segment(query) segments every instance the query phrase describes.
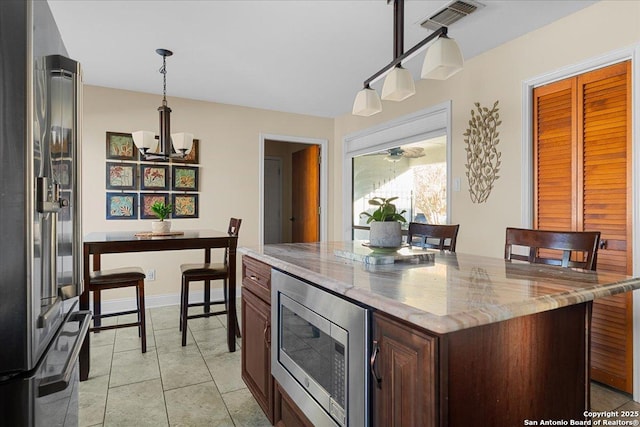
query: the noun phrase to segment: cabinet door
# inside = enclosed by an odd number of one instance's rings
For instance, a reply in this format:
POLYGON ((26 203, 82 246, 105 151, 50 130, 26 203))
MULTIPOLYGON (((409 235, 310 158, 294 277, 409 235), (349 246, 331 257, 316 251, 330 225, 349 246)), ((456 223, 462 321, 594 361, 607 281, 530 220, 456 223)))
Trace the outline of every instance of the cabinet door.
POLYGON ((388 317, 375 313, 373 324, 374 343, 373 350, 376 359, 372 361, 372 367, 380 381, 373 377, 373 425, 381 427, 404 426, 436 426, 438 418, 437 411, 437 373, 436 368, 437 338, 433 337, 412 329, 388 317))
POLYGON ((242 378, 272 424, 273 422, 273 378, 271 374, 270 336, 271 332, 270 315, 270 306, 245 288, 243 288, 242 297, 242 378))

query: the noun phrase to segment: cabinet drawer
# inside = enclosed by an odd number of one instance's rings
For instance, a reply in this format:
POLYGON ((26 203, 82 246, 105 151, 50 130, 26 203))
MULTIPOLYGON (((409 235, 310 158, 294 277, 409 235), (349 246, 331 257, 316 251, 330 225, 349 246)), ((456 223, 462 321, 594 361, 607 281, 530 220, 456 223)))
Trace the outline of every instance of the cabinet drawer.
POLYGON ((246 256, 243 256, 243 264, 242 285, 266 302, 270 305, 271 293, 271 267, 267 264, 246 256))

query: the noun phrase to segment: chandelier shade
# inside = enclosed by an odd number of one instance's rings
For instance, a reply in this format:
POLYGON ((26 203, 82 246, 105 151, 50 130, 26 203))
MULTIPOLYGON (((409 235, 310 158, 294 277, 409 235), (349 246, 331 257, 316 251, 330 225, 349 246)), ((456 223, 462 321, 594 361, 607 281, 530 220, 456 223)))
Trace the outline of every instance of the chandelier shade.
POLYGON ((462 70, 464 62, 462 54, 458 45, 455 40, 447 37, 439 37, 429 48, 426 53, 421 74, 421 79, 430 79, 445 80, 462 70))
POLYGON ((401 101, 415 94, 415 86, 413 78, 410 71, 397 65, 386 77, 383 86, 381 96, 382 100, 397 101, 401 101))
POLYGON ((355 99, 352 111, 352 115, 365 116, 371 116, 381 111, 382 107, 380 98, 375 90, 369 87, 366 87, 358 92, 355 99))

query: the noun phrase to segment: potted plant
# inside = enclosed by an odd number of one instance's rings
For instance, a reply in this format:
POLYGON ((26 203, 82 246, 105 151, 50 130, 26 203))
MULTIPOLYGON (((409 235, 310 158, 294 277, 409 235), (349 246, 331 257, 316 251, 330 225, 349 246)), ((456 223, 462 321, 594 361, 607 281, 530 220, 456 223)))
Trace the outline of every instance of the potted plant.
POLYGON ((379 197, 375 197, 368 201, 369 205, 377 206, 376 210, 372 213, 364 212, 360 213, 360 216, 368 216, 367 224, 370 224, 370 240, 369 244, 373 247, 383 247, 396 248, 401 246, 402 240, 401 223, 407 222, 403 215, 407 210, 398 212, 394 202, 398 197, 385 198, 379 197))
POLYGON ((168 218, 172 210, 172 204, 165 204, 164 202, 156 201, 151 207, 152 212, 155 214, 159 221, 152 221, 152 233, 166 233, 170 231, 171 225, 171 221, 166 220, 164 219, 168 218))

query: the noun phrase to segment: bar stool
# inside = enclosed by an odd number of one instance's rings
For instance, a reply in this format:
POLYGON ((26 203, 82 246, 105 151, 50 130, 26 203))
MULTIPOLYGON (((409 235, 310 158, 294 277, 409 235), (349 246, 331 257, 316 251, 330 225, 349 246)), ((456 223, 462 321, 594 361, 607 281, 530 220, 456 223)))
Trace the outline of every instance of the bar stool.
MULTIPOLYGON (((228 248, 225 248, 224 260, 223 263, 211 263, 185 264, 181 265, 182 280, 181 293, 180 320, 180 330, 182 333, 182 346, 186 346, 187 328, 187 320, 196 318, 207 317, 222 314, 228 314, 228 304, 236 302, 228 302, 228 277, 229 273, 228 264, 228 248), (196 281, 204 281, 204 302, 189 303, 189 284, 196 281), (211 301, 210 292, 210 280, 223 280, 223 290, 224 296, 223 300, 211 301), (204 306, 203 313, 199 314, 189 315, 188 312, 189 307, 196 307, 199 306, 204 306), (220 311, 210 312, 210 305, 224 305, 225 309, 220 311)), ((231 218, 229 223, 228 232, 230 236, 237 237, 242 220, 235 218, 231 218)), ((237 316, 229 321, 234 321, 236 325, 236 336, 240 338, 240 331, 237 316)))
POLYGON ((90 274, 90 280, 88 284, 88 290, 93 292, 94 312, 93 316, 94 326, 89 330, 92 332, 98 332, 104 330, 137 326, 142 343, 142 353, 146 353, 146 329, 145 314, 144 291, 144 280, 146 277, 144 271, 138 267, 126 267, 117 269, 95 271, 90 274), (101 313, 101 292, 105 290, 127 287, 136 286, 136 291, 137 309, 126 311, 104 314, 101 313), (138 314, 138 321, 124 324, 101 326, 101 319, 111 317, 132 314, 138 314))

